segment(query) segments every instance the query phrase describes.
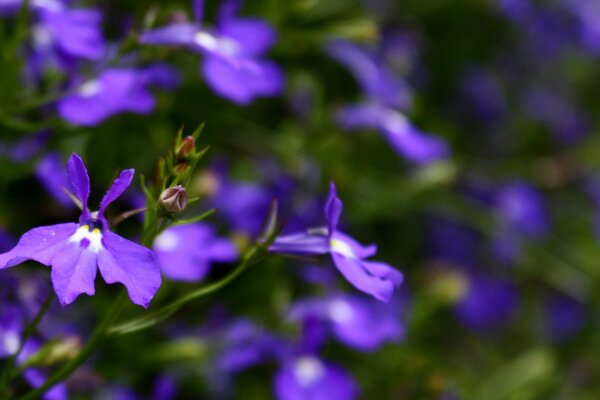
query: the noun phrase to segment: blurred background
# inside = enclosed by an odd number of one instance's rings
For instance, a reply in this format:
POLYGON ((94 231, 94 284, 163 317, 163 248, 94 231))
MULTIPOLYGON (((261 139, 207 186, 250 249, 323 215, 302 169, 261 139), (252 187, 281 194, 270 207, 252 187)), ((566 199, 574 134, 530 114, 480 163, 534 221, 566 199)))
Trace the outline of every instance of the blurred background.
MULTIPOLYGON (((336 270, 329 257, 266 257, 218 293, 188 305, 153 329, 109 339, 99 352, 60 387, 73 399, 224 399, 595 399, 600 396, 598 319, 600 271, 600 153, 599 118, 600 4, 595 0, 333 0, 164 2, 32 1, 27 5, 11 0, 0 3, 0 244, 5 252, 31 227, 76 220, 80 213, 63 194, 66 158, 75 151, 85 160, 92 182, 91 206, 97 203, 119 169, 134 167, 138 175, 128 193, 111 209, 111 216, 143 205, 139 174, 151 181, 157 160, 170 150, 180 127, 186 135, 205 123, 197 145, 210 148, 199 164, 187 194, 201 198, 182 214, 190 217, 213 207, 218 211, 202 223, 196 242, 177 239, 201 273, 191 277, 171 276, 164 265, 164 281, 153 305, 163 304, 226 274, 257 236, 272 199, 278 199, 284 234, 326 225, 323 209, 332 180, 344 205, 340 229, 362 243, 379 245, 375 259, 401 270, 405 280, 388 303, 380 302, 350 286, 336 270), (165 26, 195 26, 193 36, 160 33, 165 26), (216 239, 236 249, 227 258, 210 246, 216 239), (119 79, 105 75, 120 70, 119 79)), ((37 335, 41 347, 67 343, 68 353, 37 368, 43 376, 83 344, 117 288, 97 281, 95 297, 83 296, 67 308, 53 304, 37 335)), ((0 272, 0 322, 16 307, 27 321, 51 287, 47 268, 33 264, 0 272)), ((120 235, 140 237, 141 219, 131 218, 119 226, 120 235)), ((11 352, 2 350, 13 324, 0 323, 0 358, 11 352)), ((133 305, 124 310, 124 320, 142 312, 133 305)), ((165 252, 171 242, 164 238, 154 249, 165 252)), ((22 381, 17 391, 35 383, 22 381)))

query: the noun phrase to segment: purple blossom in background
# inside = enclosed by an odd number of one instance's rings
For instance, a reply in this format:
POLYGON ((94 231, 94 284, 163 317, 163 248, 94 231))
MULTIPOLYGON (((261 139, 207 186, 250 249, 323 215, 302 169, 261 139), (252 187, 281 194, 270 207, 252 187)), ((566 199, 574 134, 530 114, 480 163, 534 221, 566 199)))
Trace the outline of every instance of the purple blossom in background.
MULTIPOLYGON (((106 47, 101 28, 102 16, 100 11, 94 9, 68 8, 68 1, 56 0, 33 0, 29 2, 34 15, 32 37, 34 52, 43 57, 70 57, 97 60, 103 56, 106 47)), ((0 15, 14 16, 22 6, 22 0, 2 0, 0 4, 0 15)))
MULTIPOLYGON (((36 388, 43 385, 48 378, 47 374, 39 368, 29 368, 24 371, 23 375, 26 381, 28 381, 32 386, 36 388)), ((22 364, 24 363, 41 348, 41 344, 37 339, 33 338, 27 341, 17 359, 17 364, 22 364)), ((43 400, 68 400, 67 385, 63 382, 52 387, 42 396, 43 400)))
MULTIPOLYGON (((208 85, 220 95, 239 104, 247 104, 253 101, 255 97, 277 95, 282 91, 284 82, 283 73, 275 63, 262 58, 277 39, 276 31, 265 21, 255 18, 240 18, 236 16, 240 3, 236 0, 223 2, 219 10, 216 28, 212 29, 202 27, 199 20, 194 23, 179 23, 143 33, 140 37, 140 42, 144 44, 184 46, 195 52, 203 54, 204 58, 201 68, 208 85)), ((203 6, 202 1, 196 1, 195 4, 198 18, 203 6)))
POLYGON ((465 99, 459 103, 465 108, 464 112, 469 113, 483 122, 491 125, 499 123, 506 116, 507 108, 505 93, 503 84, 499 76, 490 71, 480 67, 471 67, 466 70, 460 84, 460 92, 465 99))
POLYGON ((38 161, 34 168, 35 175, 50 195, 59 203, 63 206, 70 208, 75 207, 73 202, 63 189, 70 187, 69 179, 62 160, 59 154, 55 152, 50 152, 38 161))
POLYGON ((204 176, 210 197, 208 204, 212 207, 218 209, 218 215, 223 217, 232 228, 245 234, 252 236, 258 235, 271 201, 273 197, 266 188, 255 183, 238 181, 231 179, 227 176, 226 167, 219 165, 204 176))
POLYGON ((477 256, 481 242, 481 237, 476 231, 458 223, 447 219, 439 218, 430 218, 427 227, 427 253, 430 259, 450 264, 451 266, 464 267, 474 269, 479 266, 477 256))
POLYGON ((98 267, 106 283, 122 283, 127 289, 130 298, 136 304, 147 307, 160 285, 161 281, 159 268, 153 252, 110 231, 109 223, 104 214, 108 205, 117 199, 130 185, 134 173, 132 169, 123 171, 113 183, 101 201, 99 211, 90 213, 87 207, 90 190, 89 176, 81 158, 74 153, 68 161, 67 168, 73 194, 83 203, 83 210, 78 223, 67 223, 35 228, 25 233, 14 248, 8 252, 0 255, 0 269, 9 268, 30 259, 52 267, 51 277, 54 289, 62 305, 71 304, 82 292, 92 296, 95 292, 94 283, 98 267))
POLYGON ((21 345, 21 335, 23 327, 23 316, 21 311, 18 307, 10 305, 6 300, 3 300, 0 310, 0 359, 8 357, 16 353, 21 345))
POLYGON ((499 329, 508 323, 515 312, 518 304, 518 296, 515 286, 510 282, 496 277, 472 274, 469 278, 469 282, 468 289, 464 296, 455 307, 455 311, 458 318, 465 326, 477 332, 485 333, 499 329))
POLYGON ((499 218, 499 226, 492 240, 492 249, 495 255, 501 261, 509 263, 513 262, 520 252, 522 237, 533 239, 540 239, 549 231, 550 227, 549 217, 544 198, 540 192, 525 182, 515 182, 503 186, 497 190, 494 205, 499 218))
POLYGON ((222 349, 215 362, 216 366, 219 370, 231 373, 236 373, 265 362, 265 361, 281 358, 285 348, 283 341, 248 319, 238 319, 231 322, 219 335, 217 339, 218 345, 222 349))
POLYGON ((564 92, 558 93, 545 88, 536 88, 526 92, 523 101, 523 108, 532 119, 541 123, 549 129, 561 143, 572 144, 583 138, 588 132, 588 124, 585 118, 578 112, 576 107, 570 103, 568 97, 564 92))
POLYGON ((310 230, 306 232, 280 236, 276 239, 270 248, 272 252, 287 254, 308 255, 330 254, 337 268, 348 281, 358 289, 373 296, 381 301, 389 301, 393 294, 394 288, 400 285, 403 279, 402 274, 392 266, 379 262, 364 260, 376 254, 376 245, 364 246, 345 234, 337 230, 338 224, 342 209, 342 202, 337 196, 335 185, 331 182, 329 195, 325 210, 327 222, 327 227, 310 230))
POLYGON ((343 369, 335 364, 324 361, 314 355, 301 355, 291 358, 285 362, 276 374, 274 381, 274 390, 276 397, 280 400, 303 400, 307 399, 322 400, 351 400, 358 397, 358 388, 353 378, 343 369))
POLYGON ((541 237, 547 233, 549 229, 549 217, 544 198, 540 192, 533 187, 523 182, 516 182, 502 187, 497 195, 496 202, 496 206, 498 211, 502 216, 506 224, 511 226, 521 233, 532 238, 537 238, 541 237))
POLYGON ((211 264, 215 262, 232 262, 238 258, 238 251, 236 247, 230 240, 219 238, 212 227, 204 222, 172 227, 167 229, 156 238, 153 248, 164 276, 170 279, 193 282, 202 280, 209 272, 211 264))
POLYGON ((28 161, 41 151, 45 147, 50 135, 50 131, 44 130, 39 132, 25 136, 13 143, 0 142, 0 155, 7 157, 16 163, 23 163, 28 161))
POLYGON ((449 152, 447 144, 442 140, 422 132, 415 127, 400 110, 407 108, 410 102, 409 92, 402 80, 392 75, 383 63, 367 50, 352 43, 340 40, 329 43, 327 50, 330 55, 351 70, 361 87, 366 98, 362 103, 343 107, 338 113, 337 118, 340 124, 347 129, 360 129, 371 128, 379 130, 399 154, 416 163, 429 163, 447 157, 449 152))
POLYGON ((300 321, 310 318, 317 319, 326 324, 335 338, 348 346, 364 351, 372 351, 377 349, 387 342, 397 342, 404 336, 405 330, 400 321, 400 311, 397 302, 385 303, 355 295, 332 295, 322 298, 304 299, 294 304, 289 312, 291 320, 300 321))
POLYGON ((85 126, 95 126, 112 115, 124 112, 131 112, 141 114, 148 114, 155 108, 155 99, 146 86, 153 84, 166 88, 170 88, 177 84, 177 78, 173 70, 165 66, 152 66, 146 69, 108 69, 101 73, 97 78, 78 85, 73 92, 60 99, 57 105, 60 116, 73 124, 85 126))
POLYGON ((551 340, 558 342, 563 342, 569 340, 579 332, 584 327, 586 320, 586 310, 583 304, 569 297, 560 294, 556 294, 549 297, 545 305, 545 322, 544 331, 551 340))

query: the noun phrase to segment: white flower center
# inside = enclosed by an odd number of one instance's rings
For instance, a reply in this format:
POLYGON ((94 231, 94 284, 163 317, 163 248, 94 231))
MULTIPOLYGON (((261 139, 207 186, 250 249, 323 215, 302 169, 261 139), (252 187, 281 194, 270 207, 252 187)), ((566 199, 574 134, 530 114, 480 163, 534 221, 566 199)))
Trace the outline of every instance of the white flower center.
POLYGON ((159 250, 164 251, 171 251, 177 248, 179 244, 179 239, 176 234, 172 232, 167 230, 159 235, 155 240, 154 247, 159 250))
POLYGON ((294 374, 300 385, 305 387, 313 384, 318 381, 323 377, 325 372, 325 368, 322 362, 316 358, 308 356, 304 356, 297 359, 295 363, 294 370, 294 374))
POLYGON ((331 250, 348 258, 357 258, 353 250, 349 244, 341 240, 335 238, 330 240, 330 244, 331 250))
POLYGON ((329 317, 335 322, 340 323, 344 323, 348 322, 353 319, 354 312, 351 306, 346 302, 340 299, 336 299, 328 304, 328 309, 327 309, 329 317))
POLYGON ((9 355, 15 354, 18 350, 20 346, 20 336, 16 332, 12 331, 7 331, 2 334, 2 339, 5 349, 9 355))
POLYGON ((102 234, 99 228, 95 228, 90 232, 88 224, 83 226, 79 227, 75 233, 69 238, 69 242, 77 243, 80 246, 85 239, 88 243, 86 248, 87 250, 97 254, 103 247, 102 242, 102 234))
POLYGON ((408 131, 410 127, 410 125, 406 117, 401 113, 395 110, 387 110, 385 117, 385 125, 387 129, 391 133, 398 134, 402 134, 408 131))
POLYGON ((79 94, 84 97, 91 97, 96 95, 100 93, 102 89, 102 86, 98 80, 91 80, 81 85, 78 91, 79 94))
POLYGON ((238 45, 232 40, 228 38, 222 37, 218 37, 212 34, 205 31, 198 31, 194 36, 194 40, 197 45, 204 48, 209 51, 218 52, 225 55, 235 55, 238 49, 238 45))
POLYGON ((38 46, 44 47, 48 46, 53 43, 53 38, 51 32, 43 26, 39 25, 35 25, 32 32, 33 40, 38 46))

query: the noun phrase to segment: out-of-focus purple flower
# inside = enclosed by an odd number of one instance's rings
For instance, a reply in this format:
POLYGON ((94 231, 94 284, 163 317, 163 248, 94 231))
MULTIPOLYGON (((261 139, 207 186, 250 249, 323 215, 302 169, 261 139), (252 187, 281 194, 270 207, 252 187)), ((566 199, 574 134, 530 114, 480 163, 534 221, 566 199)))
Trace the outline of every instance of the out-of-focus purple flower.
POLYGON ((68 223, 35 228, 25 233, 14 248, 8 252, 0 255, 0 269, 9 268, 30 259, 52 268, 51 277, 54 289, 62 305, 71 304, 82 292, 92 296, 95 292, 94 283, 98 268, 107 283, 121 282, 127 289, 129 296, 134 303, 146 307, 160 286, 161 280, 159 268, 153 252, 110 231, 108 221, 104 215, 106 208, 124 192, 130 184, 134 173, 132 169, 122 171, 101 201, 99 211, 90 213, 87 207, 90 190, 89 176, 81 158, 73 153, 68 162, 67 168, 73 194, 82 202, 83 210, 78 223, 68 223))
POLYGON ((547 208, 542 194, 533 187, 524 182, 515 182, 504 186, 499 190, 496 199, 496 209, 503 219, 502 223, 507 225, 514 229, 520 233, 532 238, 539 238, 543 236, 548 232, 550 223, 547 208))
MULTIPOLYGON (((282 72, 276 64, 261 58, 276 41, 276 32, 267 22, 254 18, 240 18, 236 16, 240 3, 232 0, 223 3, 219 10, 217 26, 213 29, 202 28, 198 20, 196 24, 188 23, 181 23, 145 32, 140 37, 140 42, 145 44, 185 46, 193 51, 205 54, 201 69, 208 84, 215 92, 239 104, 247 104, 260 96, 274 96, 281 92, 284 80, 282 72)), ((202 3, 196 2, 197 9, 202 9, 202 3)))
POLYGON ((448 263, 454 266, 464 267, 474 269, 479 265, 477 258, 478 250, 481 243, 481 239, 477 232, 456 222, 440 218, 431 218, 427 226, 427 243, 428 255, 431 259, 448 263))
POLYGON ((15 306, 11 306, 8 302, 3 301, 0 310, 0 359, 14 355, 18 351, 21 344, 21 335, 23 327, 23 316, 21 310, 15 306))
MULTIPOLYGON (((92 60, 98 60, 103 56, 106 46, 101 27, 102 17, 100 11, 93 9, 69 8, 67 2, 59 0, 33 0, 28 3, 34 15, 32 30, 32 46, 35 53, 43 58, 71 57, 92 60)), ((23 4, 22 0, 2 0, 0 4, 0 15, 15 15, 23 4)))
POLYGON ((15 244, 15 240, 13 236, 3 228, 1 226, 0 229, 0 252, 4 252, 10 249, 15 244))
POLYGON ((218 237, 210 225, 203 223, 185 225, 172 227, 167 229, 156 238, 153 248, 164 275, 169 279, 193 282, 202 280, 209 271, 211 264, 215 262, 231 262, 236 260, 238 256, 238 251, 235 245, 229 240, 218 237))
POLYGON ((65 6, 54 6, 59 2, 41 2, 55 5, 36 7, 38 14, 38 22, 33 29, 33 41, 38 53, 45 53, 52 49, 68 56, 93 60, 98 60, 103 56, 105 49, 105 42, 102 34, 101 25, 102 16, 100 11, 92 9, 70 9, 65 6))
POLYGON ((538 88, 526 92, 523 101, 524 105, 524 109, 531 118, 545 125, 555 136, 560 142, 568 144, 573 143, 585 136, 588 132, 588 124, 584 117, 578 113, 576 109, 569 102, 565 95, 556 93, 548 89, 538 88))
POLYGON ((398 303, 384 303, 354 295, 332 295, 324 298, 315 298, 302 300, 294 304, 290 311, 290 319, 300 321, 309 318, 315 318, 326 324, 337 340, 351 347, 364 351, 371 351, 377 349, 387 342, 398 342, 404 335, 404 328, 400 321, 398 303))
POLYGON ((61 117, 70 122, 77 125, 88 126, 96 125, 112 115, 123 112, 132 112, 142 114, 147 114, 155 108, 155 101, 153 96, 146 87, 149 83, 149 76, 144 70, 126 69, 108 69, 101 73, 96 79, 88 81, 78 86, 73 93, 67 95, 58 101, 58 111, 61 117))
POLYGON ((302 355, 292 358, 285 362, 274 378, 274 390, 276 397, 280 400, 302 400, 306 399, 323 400, 349 400, 357 398, 359 391, 354 379, 342 368, 332 363, 326 362, 315 356, 309 355, 302 355))
POLYGON ((236 373, 264 362, 268 360, 273 360, 281 358, 285 350, 285 344, 278 338, 268 332, 251 321, 246 319, 238 319, 229 324, 217 339, 218 345, 222 349, 216 360, 216 366, 219 370, 232 373, 236 373))
POLYGON ((58 202, 65 207, 73 208, 75 206, 73 202, 62 188, 69 188, 69 179, 62 160, 59 154, 55 152, 50 152, 39 160, 35 167, 35 175, 50 195, 58 202))
POLYGON ((507 106, 504 92, 502 84, 499 78, 490 71, 484 69, 479 67, 470 67, 464 74, 463 78, 460 83, 460 90, 465 99, 466 111, 475 117, 486 123, 495 123, 504 117, 507 110, 507 106))
POLYGON ((578 31, 581 42, 589 49, 595 52, 600 52, 600 4, 594 0, 580 0, 578 1, 565 1, 564 3, 579 20, 578 31))
POLYGON ((337 196, 335 185, 331 182, 329 195, 325 210, 327 222, 327 227, 310 230, 306 232, 281 236, 276 239, 270 248, 272 252, 288 254, 311 255, 330 254, 337 268, 348 281, 358 289, 373 296, 381 301, 387 301, 391 298, 395 288, 401 284, 403 277, 401 273, 393 267, 384 263, 364 260, 376 254, 376 245, 364 246, 345 234, 337 230, 338 224, 342 209, 342 202, 337 196))
POLYGON ((447 157, 449 151, 446 143, 440 139, 422 132, 416 128, 412 124, 400 110, 407 108, 410 102, 410 94, 403 81, 392 75, 381 60, 376 59, 368 50, 346 41, 333 41, 327 46, 327 50, 330 55, 350 69, 361 86, 366 98, 362 103, 343 107, 338 113, 337 118, 340 124, 347 129, 356 129, 373 128, 380 131, 398 153, 416 163, 427 163, 447 157))
POLYGON ((207 189, 210 197, 209 205, 218 209, 218 214, 224 218, 233 229, 252 236, 258 234, 270 204, 272 197, 268 190, 264 187, 255 183, 245 182, 233 180, 227 177, 225 168, 219 166, 210 172, 203 178, 211 183, 206 184, 211 187, 207 189))
POLYGON ((50 132, 46 130, 20 138, 16 143, 10 143, 0 142, 0 155, 5 156, 17 163, 23 163, 28 161, 43 149, 49 137, 50 132))
POLYGON ((577 301, 569 297, 562 295, 553 295, 547 301, 545 305, 545 324, 544 328, 546 335, 556 342, 563 342, 575 336, 584 326, 586 319, 586 311, 584 305, 577 301))
MULTIPOLYGON (((17 363, 22 364, 24 363, 41 348, 41 344, 36 338, 31 338, 25 343, 21 352, 17 358, 17 363)), ((46 374, 42 370, 35 368, 28 368, 23 373, 24 378, 35 388, 42 386, 46 382, 47 378, 46 374)), ((60 383, 51 388, 42 396, 43 400, 67 400, 68 398, 67 387, 65 383, 60 383)))
POLYGON ((469 284, 467 292, 460 302, 455 307, 455 311, 459 320, 469 328, 475 331, 485 333, 499 329, 509 322, 517 308, 518 297, 516 289, 512 283, 508 281, 490 276, 478 275, 472 274, 469 279, 469 284))

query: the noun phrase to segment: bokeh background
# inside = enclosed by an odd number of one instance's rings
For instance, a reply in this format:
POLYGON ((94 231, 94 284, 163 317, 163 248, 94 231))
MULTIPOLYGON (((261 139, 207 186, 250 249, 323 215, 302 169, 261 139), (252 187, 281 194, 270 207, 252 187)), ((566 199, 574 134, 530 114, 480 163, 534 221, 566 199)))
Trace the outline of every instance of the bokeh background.
MULTIPOLYGON (((385 306, 345 282, 328 258, 294 258, 275 255, 264 259, 218 293, 184 307, 166 321, 148 330, 107 340, 98 353, 66 382, 70 398, 241 399, 594 399, 599 397, 598 284, 600 280, 600 141, 599 130, 600 3, 594 0, 379 0, 266 0, 245 0, 237 14, 241 18, 257 18, 271 25, 278 37, 259 57, 277 65, 283 79, 280 87, 243 103, 216 91, 198 65, 210 55, 184 46, 164 46, 139 43, 144 32, 195 18, 190 1, 57 1, 62 7, 96 9, 102 21, 86 25, 101 35, 101 55, 70 54, 60 47, 60 29, 73 35, 87 35, 43 20, 44 1, 18 14, 19 2, 0 2, 0 223, 5 251, 30 227, 75 220, 79 214, 60 190, 66 158, 74 151, 83 156, 91 176, 94 205, 118 170, 131 167, 151 180, 158 158, 170 150, 180 127, 188 135, 204 122, 198 146, 210 146, 187 192, 201 198, 183 214, 190 217, 213 207, 218 211, 204 222, 243 253, 257 236, 272 199, 278 198, 285 234, 325 224, 322 209, 332 180, 344 205, 341 228, 359 241, 379 245, 376 259, 391 264, 404 274, 404 282, 385 306), (158 65, 164 70, 140 84, 155 86, 146 93, 155 103, 142 113, 123 107, 92 123, 77 123, 61 112, 60 102, 111 67, 139 71, 158 65), (341 293, 363 303, 368 315, 355 326, 337 328, 373 337, 369 349, 341 339, 327 301, 341 293), (309 299, 317 299, 317 317, 301 318, 293 311, 309 299), (328 376, 329 390, 312 383, 321 379, 326 364, 334 363, 342 376, 328 376), (308 378, 299 375, 297 362, 311 342, 308 378), (273 348, 292 352, 292 367, 273 354, 273 348), (284 368, 292 369, 291 381, 278 388, 284 368), (39 29, 50 27, 50 48, 39 29), (391 331, 378 332, 387 323, 391 331)), ((119 289, 97 281, 95 297, 83 296, 70 306, 53 305, 38 334, 40 342, 69 340, 75 352, 119 289)), ((51 289, 47 268, 32 264, 0 272, 0 311, 35 300, 51 289)), ((193 283, 165 279, 153 305, 159 305, 226 274, 234 263, 211 260, 211 271, 193 283)), ((112 210, 112 216, 141 205, 138 178, 131 190, 112 210)), ((206 1, 203 28, 218 25, 221 1, 206 1)), ((133 217, 118 227, 121 234, 139 238, 141 221, 133 217)), ((124 319, 142 311, 133 305, 124 310, 124 319)), ((206 252, 206 241, 186 245, 206 252)), ((40 367, 51 371, 61 360, 40 367)), ((9 329, 0 326, 0 341, 9 329)))

